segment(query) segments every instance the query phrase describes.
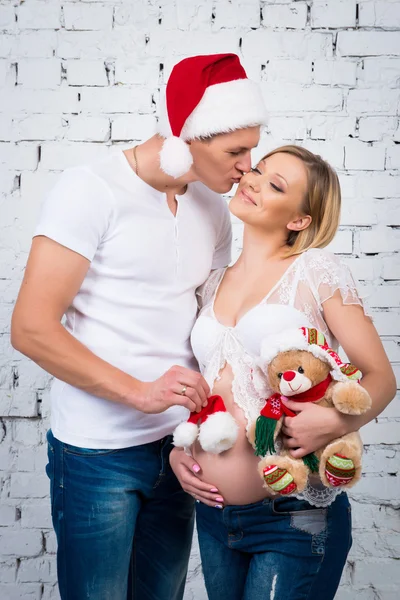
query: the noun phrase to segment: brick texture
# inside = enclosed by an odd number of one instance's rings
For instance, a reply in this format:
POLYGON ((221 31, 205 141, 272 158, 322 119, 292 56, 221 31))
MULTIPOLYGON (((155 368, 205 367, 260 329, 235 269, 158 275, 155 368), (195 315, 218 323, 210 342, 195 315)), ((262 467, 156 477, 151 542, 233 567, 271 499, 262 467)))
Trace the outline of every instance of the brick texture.
MULTIPOLYGON (((174 63, 189 54, 238 51, 251 78, 260 80, 271 119, 253 158, 282 143, 297 142, 324 156, 338 169, 343 191, 342 225, 330 249, 342 255, 370 297, 370 309, 394 369, 400 376, 400 127, 399 123, 400 75, 400 1, 344 0, 197 0, 190 2, 183 0, 89 0, 85 2, 49 0, 2 0, 0 7, 0 482, 0 597, 5 599, 57 600, 55 557, 56 546, 50 520, 45 440, 49 412, 47 375, 12 349, 9 343, 10 318, 23 272, 33 229, 43 196, 64 168, 107 154, 113 144, 126 145, 144 139, 154 132, 158 94, 174 63)), ((400 396, 363 433, 366 446, 363 479, 353 492, 354 542, 337 596, 338 600, 397 600, 400 581, 398 562, 400 547, 399 509, 400 396)), ((184 600, 207 600, 202 580, 198 546, 195 538, 184 600)), ((234 222, 234 256, 239 252, 242 227, 234 222)))

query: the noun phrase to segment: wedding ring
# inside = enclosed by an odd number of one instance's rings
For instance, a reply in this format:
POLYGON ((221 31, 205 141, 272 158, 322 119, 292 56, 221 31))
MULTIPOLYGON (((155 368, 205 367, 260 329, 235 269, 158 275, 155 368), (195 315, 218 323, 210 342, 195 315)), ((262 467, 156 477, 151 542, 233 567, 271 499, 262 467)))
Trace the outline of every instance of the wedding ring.
POLYGON ((185 396, 187 388, 186 384, 185 386, 184 384, 180 393, 181 395, 185 396))

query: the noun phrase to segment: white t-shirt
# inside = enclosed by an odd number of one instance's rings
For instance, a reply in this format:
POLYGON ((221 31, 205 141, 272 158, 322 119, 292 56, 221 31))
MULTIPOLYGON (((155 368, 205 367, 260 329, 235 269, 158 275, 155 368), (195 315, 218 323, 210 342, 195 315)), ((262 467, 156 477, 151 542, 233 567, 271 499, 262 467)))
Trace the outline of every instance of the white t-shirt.
MULTIPOLYGON (((66 329, 98 356, 127 373, 143 381, 153 381, 175 364, 198 370, 190 344, 190 335, 197 313, 195 289, 206 280, 211 270, 225 266, 230 262, 231 230, 229 211, 223 199, 200 183, 190 184, 185 194, 177 197, 178 207, 175 218, 169 208, 165 195, 143 182, 130 167, 122 150, 95 164, 66 170, 45 200, 39 222, 34 235, 43 235, 82 255, 92 262, 79 291, 66 313, 66 329)), ((187 414, 186 408, 174 407, 158 415, 145 414, 130 407, 94 396, 56 379, 51 390, 51 428, 56 438, 76 446, 92 448, 121 448, 155 441, 170 433, 187 414)))

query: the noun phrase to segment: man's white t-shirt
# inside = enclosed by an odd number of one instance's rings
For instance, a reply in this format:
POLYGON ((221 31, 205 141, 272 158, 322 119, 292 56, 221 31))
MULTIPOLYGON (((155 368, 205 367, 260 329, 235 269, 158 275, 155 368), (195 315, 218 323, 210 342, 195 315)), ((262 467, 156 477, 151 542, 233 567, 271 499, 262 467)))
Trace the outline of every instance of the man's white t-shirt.
MULTIPOLYGON (((231 228, 228 207, 223 199, 200 183, 190 184, 185 194, 177 197, 178 208, 175 218, 167 205, 166 195, 149 186, 134 173, 121 150, 107 158, 92 165, 66 170, 45 200, 34 236, 43 235, 82 255, 90 261, 89 269, 80 289, 66 313, 66 327, 69 332, 98 356, 139 380, 152 382, 175 364, 198 370, 190 344, 190 335, 197 311, 195 291, 207 278, 211 270, 230 264, 231 228)), ((51 394, 51 426, 54 436, 65 443, 88 448, 122 448, 154 441, 172 432, 176 425, 187 417, 187 409, 175 406, 160 414, 146 414, 125 405, 96 397, 57 379, 53 383, 51 394)))

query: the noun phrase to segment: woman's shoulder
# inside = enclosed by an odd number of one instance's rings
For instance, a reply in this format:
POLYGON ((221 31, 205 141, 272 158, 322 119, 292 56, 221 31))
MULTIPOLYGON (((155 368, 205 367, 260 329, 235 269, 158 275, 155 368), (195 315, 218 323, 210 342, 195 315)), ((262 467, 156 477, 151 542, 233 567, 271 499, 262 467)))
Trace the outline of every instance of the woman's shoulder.
POLYGON ((309 263, 322 264, 320 265, 329 264, 344 264, 341 256, 339 256, 330 251, 325 248, 310 248, 303 253, 304 259, 309 263))
POLYGON ((339 290, 345 303, 350 303, 350 297, 353 303, 360 303, 359 284, 341 255, 336 255, 328 250, 315 248, 307 250, 304 254, 303 277, 314 291, 315 295, 321 303, 330 298, 336 290, 339 290))
POLYGON ((344 274, 350 273, 349 266, 343 261, 343 257, 323 248, 311 248, 303 253, 303 265, 305 274, 311 273, 315 276, 319 275, 323 275, 329 278, 337 277, 339 273, 344 274))

